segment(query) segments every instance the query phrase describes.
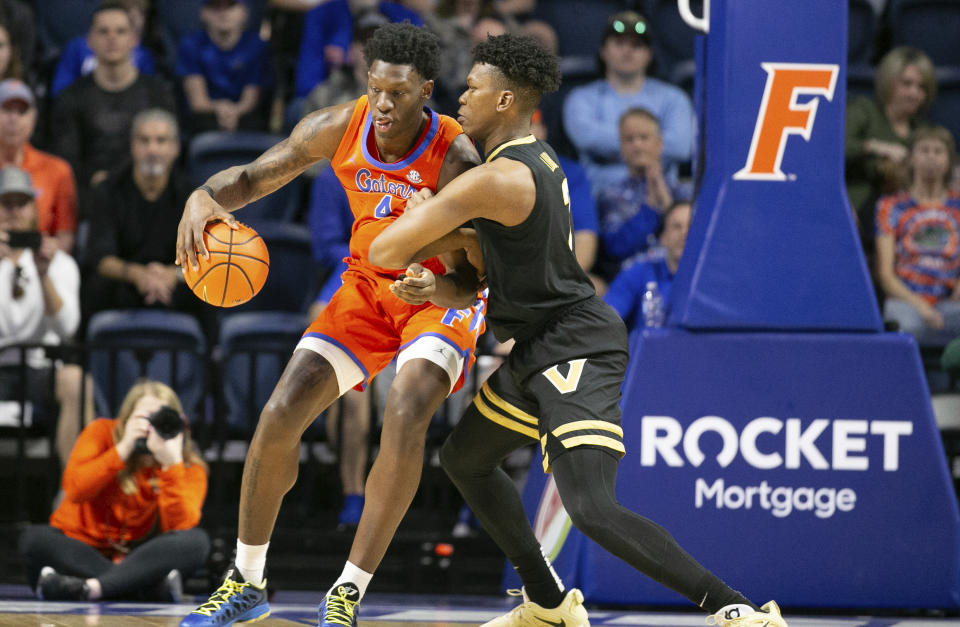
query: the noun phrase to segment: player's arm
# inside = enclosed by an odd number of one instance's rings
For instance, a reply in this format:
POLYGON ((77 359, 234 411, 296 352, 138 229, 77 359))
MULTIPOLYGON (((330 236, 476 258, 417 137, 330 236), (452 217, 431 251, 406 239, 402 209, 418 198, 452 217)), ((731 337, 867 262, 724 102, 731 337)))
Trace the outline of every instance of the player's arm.
POLYGON ((207 256, 202 236, 205 225, 220 219, 232 225, 236 220, 229 213, 276 190, 297 176, 313 163, 323 158, 332 158, 349 122, 355 104, 351 102, 313 112, 300 121, 287 138, 273 146, 251 163, 222 170, 209 178, 201 189, 195 190, 188 199, 178 229, 176 261, 179 266, 188 261, 195 269, 197 253, 207 256))
MULTIPOLYGON (((466 234, 460 230, 461 225, 475 218, 486 218, 508 226, 518 225, 527 217, 534 206, 536 191, 533 175, 526 165, 510 159, 500 159, 475 167, 454 179, 434 196, 427 199, 412 211, 407 211, 378 235, 370 245, 369 260, 375 265, 388 268, 405 268, 416 259, 418 252, 440 240, 450 241, 454 244, 465 242, 466 234)), ((465 245, 450 246, 449 251, 465 245)))

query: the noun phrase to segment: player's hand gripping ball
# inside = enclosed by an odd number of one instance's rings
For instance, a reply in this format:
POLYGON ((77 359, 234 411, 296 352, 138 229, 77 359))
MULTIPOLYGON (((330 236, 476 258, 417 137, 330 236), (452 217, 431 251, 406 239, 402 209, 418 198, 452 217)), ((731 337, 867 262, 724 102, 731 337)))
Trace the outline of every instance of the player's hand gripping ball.
POLYGON ((232 307, 240 305, 252 299, 264 285, 269 271, 269 257, 266 244, 258 233, 248 226, 239 223, 236 231, 223 222, 213 222, 206 226, 203 236, 210 257, 206 259, 201 255, 197 256, 198 270, 194 271, 189 264, 185 264, 184 276, 188 286, 203 302, 220 307, 232 307))

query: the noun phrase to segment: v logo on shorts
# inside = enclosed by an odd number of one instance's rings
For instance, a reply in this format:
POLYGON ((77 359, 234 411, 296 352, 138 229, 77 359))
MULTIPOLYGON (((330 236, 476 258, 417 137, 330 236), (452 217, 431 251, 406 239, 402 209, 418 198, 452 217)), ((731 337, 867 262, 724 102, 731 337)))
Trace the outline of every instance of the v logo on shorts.
POLYGON ((561 394, 566 394, 576 390, 582 375, 584 365, 587 359, 582 359, 570 360, 568 374, 564 377, 560 372, 556 364, 542 373, 561 394))

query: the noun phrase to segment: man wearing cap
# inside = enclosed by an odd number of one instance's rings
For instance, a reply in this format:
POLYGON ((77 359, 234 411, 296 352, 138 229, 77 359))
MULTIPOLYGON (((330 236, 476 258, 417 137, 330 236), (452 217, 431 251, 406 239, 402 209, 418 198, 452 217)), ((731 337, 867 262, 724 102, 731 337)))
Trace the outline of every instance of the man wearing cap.
MULTIPOLYGON (((20 398, 23 382, 20 365, 21 351, 9 347, 20 344, 59 344, 71 338, 79 323, 79 271, 72 257, 61 250, 54 238, 37 234, 36 191, 28 173, 14 166, 0 168, 0 350, 0 374, 0 399, 7 401, 20 398)), ((56 395, 62 408, 57 437, 57 448, 64 463, 79 430, 79 398, 81 371, 78 366, 61 366, 56 373, 56 395)), ((33 420, 46 420, 49 414, 50 369, 55 367, 40 348, 26 350, 26 400, 30 400, 33 420)), ((88 417, 92 410, 92 389, 88 388, 88 417)), ((1 403, 0 413, 9 412, 12 406, 1 403)), ((20 415, 17 405, 14 415, 20 415)))
POLYGON ((265 127, 264 93, 270 85, 268 44, 262 40, 256 30, 246 30, 249 13, 245 0, 205 0, 200 11, 200 19, 204 28, 184 37, 179 46, 176 74, 182 80, 188 106, 188 125, 191 131, 248 129, 259 130, 265 127))
POLYGON ((53 152, 67 160, 76 174, 82 205, 91 187, 105 179, 109 171, 127 157, 132 119, 138 112, 151 107, 159 107, 174 112, 175 104, 172 92, 162 80, 155 76, 142 74, 133 63, 131 53, 137 44, 137 34, 126 5, 121 0, 104 0, 94 11, 88 42, 96 57, 97 63, 92 73, 75 81, 54 99, 51 121, 53 152))
POLYGON ((692 155, 694 120, 693 108, 689 98, 680 88, 647 75, 652 58, 650 25, 639 13, 626 11, 612 15, 609 19, 599 53, 604 74, 603 78, 572 90, 564 102, 563 117, 564 129, 577 150, 597 194, 609 183, 626 176, 628 170, 621 160, 618 132, 618 119, 630 107, 641 107, 653 113, 659 119, 663 143, 663 169, 670 184, 676 181, 678 163, 690 160, 692 155))
POLYGON ((61 249, 69 253, 73 248, 77 219, 77 195, 72 169, 66 161, 55 156, 36 149, 29 142, 37 122, 37 110, 34 97, 29 87, 18 79, 8 79, 0 82, 0 167, 15 166, 30 174, 36 191, 35 204, 38 230, 47 235, 55 237, 61 249))

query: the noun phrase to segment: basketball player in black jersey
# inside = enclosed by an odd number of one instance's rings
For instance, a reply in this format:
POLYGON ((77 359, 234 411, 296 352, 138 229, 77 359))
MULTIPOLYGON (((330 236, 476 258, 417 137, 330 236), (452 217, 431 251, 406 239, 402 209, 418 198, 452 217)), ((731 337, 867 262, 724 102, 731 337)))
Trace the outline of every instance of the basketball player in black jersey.
POLYGON ((393 285, 395 295, 411 302, 428 300, 436 283, 431 273, 416 262, 441 250, 463 248, 475 250, 471 260, 486 273, 489 291, 487 323, 501 343, 513 337, 515 344, 506 362, 489 377, 440 452, 443 466, 485 528, 509 558, 523 582, 524 602, 511 612, 486 624, 491 627, 524 627, 548 624, 581 627, 589 625, 580 590, 565 591, 529 526, 518 491, 499 465, 507 454, 533 440, 540 444, 546 472, 552 471, 564 506, 578 530, 640 571, 681 594, 710 613, 707 622, 729 627, 786 627, 774 601, 760 609, 690 557, 664 528, 620 506, 614 497, 617 465, 624 452, 618 403, 627 363, 627 333, 618 315, 598 297, 574 255, 567 182, 552 148, 532 136, 529 122, 542 93, 553 91, 560 85, 556 58, 530 39, 507 34, 477 45, 466 91, 460 98, 459 122, 486 155, 484 164, 467 171, 384 230, 370 246, 370 262, 383 267, 407 268, 407 278, 393 285), (458 227, 472 221, 473 230, 458 227))

